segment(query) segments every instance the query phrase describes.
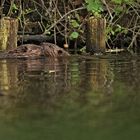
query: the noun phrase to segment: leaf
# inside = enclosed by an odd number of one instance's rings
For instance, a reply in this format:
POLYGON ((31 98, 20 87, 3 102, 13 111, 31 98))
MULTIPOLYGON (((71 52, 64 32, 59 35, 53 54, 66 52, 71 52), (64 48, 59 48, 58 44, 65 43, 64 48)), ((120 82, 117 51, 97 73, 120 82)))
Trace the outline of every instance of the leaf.
POLYGON ((110 0, 116 4, 121 4, 122 2, 122 0, 110 0))
POLYGON ((99 14, 102 10, 103 11, 102 3, 98 0, 86 0, 87 6, 87 10, 93 12, 93 13, 98 12, 99 14))
POLYGON ((80 26, 79 23, 75 20, 71 20, 71 25, 75 28, 76 28, 80 26))
POLYGON ((123 29, 122 33, 127 34, 128 33, 128 29, 123 29))
POLYGON ((17 8, 16 4, 13 4, 12 6, 13 10, 18 10, 18 6, 17 8))
POLYGON ((77 39, 79 35, 79 33, 77 32, 72 32, 70 36, 70 39, 77 39))
POLYGON ((115 35, 115 33, 112 29, 111 31, 111 34, 114 35, 115 35))
POLYGON ((116 15, 118 15, 124 10, 122 6, 118 5, 120 6, 118 6, 115 8, 114 9, 116 15))
POLYGON ((122 27, 118 24, 116 25, 115 34, 117 32, 121 32, 122 31, 122 27))
POLYGON ((80 19, 80 15, 77 13, 76 12, 75 16, 79 23, 81 20, 80 19))

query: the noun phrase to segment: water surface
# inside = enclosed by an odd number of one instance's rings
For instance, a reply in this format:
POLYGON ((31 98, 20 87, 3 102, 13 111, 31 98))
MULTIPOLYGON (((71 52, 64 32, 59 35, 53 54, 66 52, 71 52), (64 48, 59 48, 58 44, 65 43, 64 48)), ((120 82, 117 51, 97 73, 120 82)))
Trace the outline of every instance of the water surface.
POLYGON ((139 87, 140 80, 140 60, 139 56, 119 55, 115 54, 110 56, 87 58, 73 57, 66 59, 51 59, 29 60, 0 60, 0 140, 75 140, 140 140, 140 85, 139 87))

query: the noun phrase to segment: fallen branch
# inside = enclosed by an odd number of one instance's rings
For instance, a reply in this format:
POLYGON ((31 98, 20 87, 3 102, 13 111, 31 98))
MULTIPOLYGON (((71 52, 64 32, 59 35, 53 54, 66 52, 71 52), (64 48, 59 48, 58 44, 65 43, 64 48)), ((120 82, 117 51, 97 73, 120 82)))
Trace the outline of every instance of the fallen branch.
POLYGON ((18 42, 25 42, 23 43, 30 42, 36 42, 40 43, 52 40, 53 38, 54 37, 44 35, 40 34, 42 35, 19 35, 18 38, 18 42))
POLYGON ((109 49, 104 52, 109 53, 116 53, 120 52, 125 51, 125 49, 121 49, 115 48, 117 49, 109 49))

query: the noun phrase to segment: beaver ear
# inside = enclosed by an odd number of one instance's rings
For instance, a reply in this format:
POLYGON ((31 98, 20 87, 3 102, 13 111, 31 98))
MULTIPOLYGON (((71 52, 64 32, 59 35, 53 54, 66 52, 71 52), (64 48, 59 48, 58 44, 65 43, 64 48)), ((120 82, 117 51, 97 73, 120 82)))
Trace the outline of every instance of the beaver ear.
POLYGON ((22 48, 23 52, 27 52, 27 48, 28 50, 27 46, 25 46, 22 48))

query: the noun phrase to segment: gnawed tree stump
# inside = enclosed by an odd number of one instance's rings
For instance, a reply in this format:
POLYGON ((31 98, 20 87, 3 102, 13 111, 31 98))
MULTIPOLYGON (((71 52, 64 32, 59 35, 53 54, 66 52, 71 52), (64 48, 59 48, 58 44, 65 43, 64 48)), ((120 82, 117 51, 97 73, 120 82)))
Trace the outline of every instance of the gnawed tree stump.
POLYGON ((96 53, 105 52, 106 46, 105 40, 106 34, 105 36, 106 21, 105 19, 99 18, 90 17, 87 22, 86 40, 86 52, 93 54, 96 53))
POLYGON ((0 51, 10 50, 11 49, 17 48, 17 38, 18 24, 18 20, 16 19, 11 18, 7 17, 2 17, 4 18, 0 19, 0 51))
POLYGON ((62 48, 61 48, 58 46, 54 44, 50 43, 43 43, 40 45, 30 44, 26 44, 19 46, 15 49, 9 51, 5 53, 0 54, 0 58, 35 58, 50 57, 55 57, 53 58, 61 57, 65 57, 70 56, 70 54, 62 48))

